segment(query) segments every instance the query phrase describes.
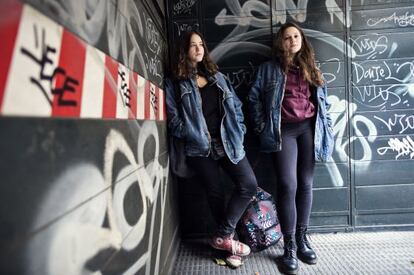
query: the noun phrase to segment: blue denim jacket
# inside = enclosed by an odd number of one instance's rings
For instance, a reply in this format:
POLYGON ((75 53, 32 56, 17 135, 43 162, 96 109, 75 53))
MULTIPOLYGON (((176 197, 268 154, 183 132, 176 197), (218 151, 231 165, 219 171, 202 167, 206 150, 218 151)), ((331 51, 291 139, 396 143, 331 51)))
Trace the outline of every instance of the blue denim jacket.
MULTIPOLYGON (((196 82, 192 79, 179 81, 179 90, 177 95, 174 89, 174 85, 170 79, 165 79, 165 85, 168 126, 171 134, 179 138, 185 139, 185 148, 187 156, 203 156, 207 157, 211 152, 211 138, 207 128, 206 122, 202 112, 202 106, 201 97, 196 82)), ((225 152, 230 161, 236 164, 245 156, 244 146, 243 145, 246 128, 243 122, 244 118, 241 108, 242 104, 238 98, 232 86, 222 73, 219 72, 212 76, 208 77, 209 84, 213 82, 221 93, 223 111, 224 109, 220 132, 225 152)))
MULTIPOLYGON (((286 76, 278 64, 274 61, 267 61, 259 67, 255 81, 252 86, 248 96, 249 102, 249 112, 253 122, 254 131, 259 135, 261 150, 264 152, 271 152, 280 151, 282 142, 281 137, 281 109, 285 88, 286 76)), ((329 104, 327 100, 327 88, 325 84, 323 86, 311 88, 316 93, 317 103, 317 109, 314 142, 315 161, 327 161, 331 156, 333 149, 334 143, 331 118, 328 112, 329 104)))

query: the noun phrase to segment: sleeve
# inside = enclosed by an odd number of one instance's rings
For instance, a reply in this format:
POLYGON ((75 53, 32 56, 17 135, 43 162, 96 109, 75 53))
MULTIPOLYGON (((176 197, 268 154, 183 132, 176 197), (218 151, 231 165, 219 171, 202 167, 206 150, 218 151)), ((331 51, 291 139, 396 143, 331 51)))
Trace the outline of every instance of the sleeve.
POLYGON ((263 103, 262 99, 263 87, 263 81, 261 76, 263 75, 263 66, 260 66, 256 75, 255 80, 252 85, 248 95, 248 108, 254 129, 253 129, 256 134, 260 134, 263 130, 265 126, 265 117, 263 103))
POLYGON ((242 103, 238 96, 237 95, 233 87, 227 77, 224 77, 226 81, 226 83, 229 89, 233 95, 234 101, 234 105, 236 116, 236 118, 240 126, 244 133, 248 132, 247 131, 247 129, 244 123, 244 117, 242 109, 242 103))
POLYGON ((165 85, 166 100, 167 120, 168 127, 170 134, 179 138, 183 138, 185 135, 185 128, 184 123, 180 114, 178 107, 179 103, 178 99, 176 95, 179 91, 175 91, 175 87, 171 79, 165 79, 164 83, 165 85))

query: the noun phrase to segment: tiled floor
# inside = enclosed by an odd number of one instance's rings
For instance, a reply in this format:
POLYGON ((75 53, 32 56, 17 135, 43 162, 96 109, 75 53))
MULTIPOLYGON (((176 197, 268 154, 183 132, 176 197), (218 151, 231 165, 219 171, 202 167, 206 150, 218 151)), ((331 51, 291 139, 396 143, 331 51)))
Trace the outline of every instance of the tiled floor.
MULTIPOLYGON (((311 234, 310 240, 319 258, 317 265, 307 265, 300 262, 300 269, 298 274, 316 274, 320 275, 343 274, 360 274, 391 275, 414 274, 414 231, 397 231, 393 232, 361 232, 345 233, 311 234)), ((282 244, 281 242, 267 250, 252 254, 245 258, 244 265, 234 270, 226 266, 220 266, 214 263, 213 259, 216 253, 207 244, 205 240, 193 240, 191 241, 183 241, 180 246, 179 253, 173 271, 174 275, 211 275, 215 274, 219 275, 230 274, 267 275, 280 274, 276 262, 278 257, 283 254, 282 244)))

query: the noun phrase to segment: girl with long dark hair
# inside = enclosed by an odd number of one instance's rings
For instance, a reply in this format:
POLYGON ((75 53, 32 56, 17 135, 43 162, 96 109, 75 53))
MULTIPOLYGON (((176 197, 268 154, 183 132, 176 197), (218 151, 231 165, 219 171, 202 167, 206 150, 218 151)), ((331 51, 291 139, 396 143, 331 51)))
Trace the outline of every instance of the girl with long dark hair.
POLYGON ((249 110, 253 123, 255 132, 259 135, 261 150, 271 154, 277 178, 276 187, 277 208, 284 240, 284 254, 280 262, 281 271, 288 274, 296 274, 298 269, 297 257, 306 264, 315 264, 317 260, 316 252, 311 248, 306 234, 309 221, 312 203, 312 189, 314 174, 315 161, 326 161, 331 155, 333 148, 332 122, 328 112, 327 87, 320 71, 316 65, 314 52, 302 29, 294 23, 284 23, 278 31, 274 43, 274 59, 259 66, 256 78, 249 94, 249 110))
POLYGON ((174 65, 172 79, 166 79, 166 95, 168 126, 170 134, 185 141, 185 152, 188 162, 199 176, 207 192, 208 201, 214 217, 218 225, 217 231, 210 239, 209 243, 213 248, 229 252, 226 260, 233 268, 241 264, 241 256, 247 256, 250 252, 250 247, 234 239, 236 225, 256 192, 257 182, 252 169, 245 155, 243 144, 246 128, 243 121, 242 105, 228 79, 218 71, 217 65, 211 60, 204 39, 198 31, 191 31, 183 36, 174 65), (225 200, 222 183, 217 176, 221 167, 234 183, 234 188, 227 205, 224 204, 225 200))

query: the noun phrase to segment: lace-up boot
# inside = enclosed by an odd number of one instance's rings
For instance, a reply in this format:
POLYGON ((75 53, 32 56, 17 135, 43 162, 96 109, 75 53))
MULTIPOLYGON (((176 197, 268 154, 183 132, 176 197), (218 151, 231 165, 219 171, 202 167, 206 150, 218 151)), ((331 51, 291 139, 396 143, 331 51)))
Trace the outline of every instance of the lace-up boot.
POLYGON ((297 252, 297 257, 303 262, 310 265, 315 264, 316 264, 317 260, 317 258, 316 254, 312 248, 311 247, 306 233, 307 231, 307 227, 298 227, 296 231, 297 252))
POLYGON ((297 249, 294 236, 295 235, 291 234, 289 235, 284 235, 284 253, 281 259, 280 264, 280 271, 285 274, 297 274, 298 270, 298 262, 296 256, 296 251, 297 249))

